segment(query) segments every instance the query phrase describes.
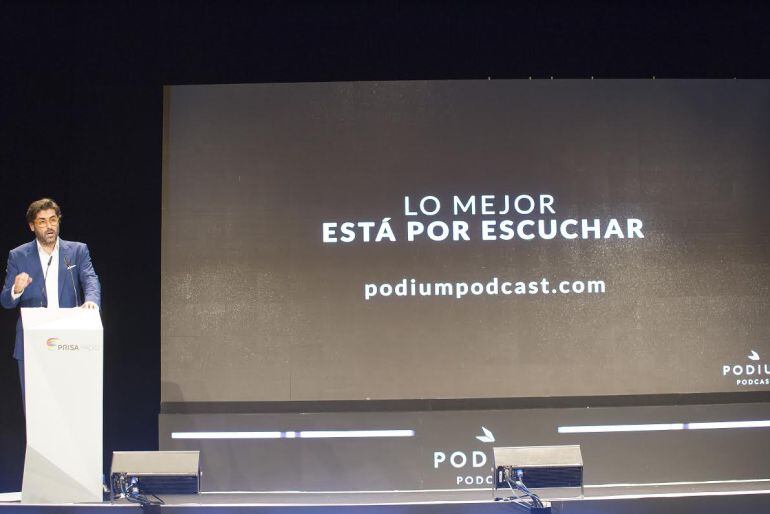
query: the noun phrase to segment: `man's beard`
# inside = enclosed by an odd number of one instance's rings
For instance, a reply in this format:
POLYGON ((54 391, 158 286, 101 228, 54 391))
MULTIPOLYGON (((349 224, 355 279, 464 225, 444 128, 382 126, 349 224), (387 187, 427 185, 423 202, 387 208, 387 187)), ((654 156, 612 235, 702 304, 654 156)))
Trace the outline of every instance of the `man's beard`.
POLYGON ((49 234, 45 234, 45 233, 41 235, 37 238, 39 243, 41 243, 41 245, 49 245, 55 243, 58 237, 58 232, 54 231, 51 236, 50 234, 51 240, 49 241, 47 240, 49 236, 49 234))

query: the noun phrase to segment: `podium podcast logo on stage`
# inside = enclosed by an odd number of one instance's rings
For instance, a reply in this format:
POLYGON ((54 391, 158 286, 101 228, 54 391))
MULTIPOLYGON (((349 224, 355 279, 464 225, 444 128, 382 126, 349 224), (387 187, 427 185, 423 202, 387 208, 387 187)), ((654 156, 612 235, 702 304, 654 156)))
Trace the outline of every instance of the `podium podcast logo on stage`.
POLYGON ((726 364, 722 365, 722 373, 723 377, 728 376, 735 379, 736 386, 741 387, 770 385, 770 364, 761 362, 760 356, 754 349, 747 356, 748 362, 741 364, 726 364))
MULTIPOLYGON (((433 451, 433 469, 438 470, 447 468, 456 470, 455 486, 485 486, 493 484, 493 474, 484 472, 488 468, 487 464, 491 459, 487 451, 479 449, 464 450, 433 451)), ((483 443, 495 443, 495 436, 490 430, 482 426, 480 435, 476 435, 475 439, 483 443)))

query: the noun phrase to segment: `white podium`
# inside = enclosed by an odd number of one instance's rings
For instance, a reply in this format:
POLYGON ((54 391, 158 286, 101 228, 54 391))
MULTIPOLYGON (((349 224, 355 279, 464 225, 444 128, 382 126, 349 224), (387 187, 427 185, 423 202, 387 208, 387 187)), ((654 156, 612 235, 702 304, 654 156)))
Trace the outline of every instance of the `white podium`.
POLYGON ((58 503, 101 502, 103 498, 102 478, 103 450, 103 330, 98 309, 74 309, 21 308, 24 332, 26 423, 27 442, 22 492, 22 503, 58 503))

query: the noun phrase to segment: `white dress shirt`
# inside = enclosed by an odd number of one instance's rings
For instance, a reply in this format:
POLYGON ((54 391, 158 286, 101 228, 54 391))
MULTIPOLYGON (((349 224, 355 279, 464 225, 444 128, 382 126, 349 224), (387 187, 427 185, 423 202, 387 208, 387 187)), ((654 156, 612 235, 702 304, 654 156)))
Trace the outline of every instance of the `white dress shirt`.
MULTIPOLYGON (((53 250, 49 255, 43 248, 38 241, 36 241, 42 269, 45 280, 45 288, 47 296, 47 308, 59 308, 58 287, 59 255, 59 239, 58 237, 53 250)), ((15 294, 12 288, 11 294, 14 301, 24 293, 15 294)), ((29 287, 35 287, 34 283, 29 287)))

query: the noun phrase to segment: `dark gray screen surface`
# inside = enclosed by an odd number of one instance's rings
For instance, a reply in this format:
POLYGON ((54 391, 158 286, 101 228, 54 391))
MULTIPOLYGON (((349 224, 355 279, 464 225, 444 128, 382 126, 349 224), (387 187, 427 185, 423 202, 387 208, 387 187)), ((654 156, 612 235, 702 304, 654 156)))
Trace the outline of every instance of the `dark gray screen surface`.
POLYGON ((442 81, 183 86, 167 87, 165 106, 162 285, 162 401, 255 401, 572 396, 768 390, 770 343, 770 87, 767 81, 442 81), (408 241, 408 222, 427 224, 466 222, 468 239, 434 241, 423 233, 408 241), (483 222, 499 227, 504 220, 521 229, 511 240, 483 240, 483 222), (412 211, 429 195, 441 203, 437 215, 407 215, 405 196, 412 211), (532 213, 498 212, 523 194, 539 204, 532 213), (369 241, 363 241, 364 226, 355 226, 355 241, 343 242, 343 222, 374 222, 369 241), (521 238, 538 231, 538 222, 557 224, 555 237, 521 238), (396 240, 374 238, 387 217, 396 240), (476 212, 452 212, 456 196, 465 208, 473 196, 476 212), (496 215, 480 212, 491 196, 496 215))

